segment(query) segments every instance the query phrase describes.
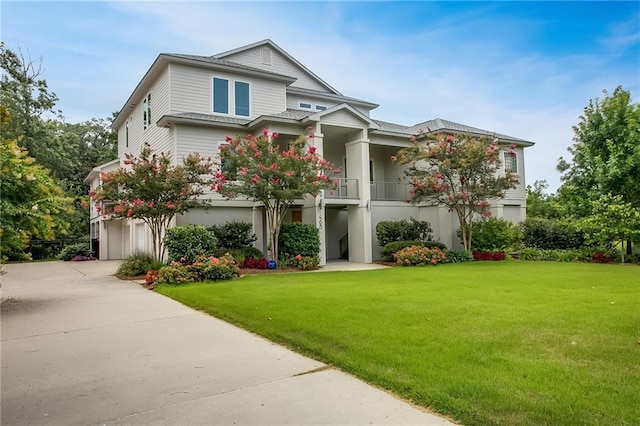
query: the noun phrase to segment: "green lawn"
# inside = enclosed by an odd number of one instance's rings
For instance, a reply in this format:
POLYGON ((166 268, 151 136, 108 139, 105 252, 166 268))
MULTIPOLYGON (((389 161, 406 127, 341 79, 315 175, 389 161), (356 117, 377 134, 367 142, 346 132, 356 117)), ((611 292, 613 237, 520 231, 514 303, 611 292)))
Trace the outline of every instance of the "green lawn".
POLYGON ((177 287, 159 287, 159 292, 342 369, 419 404, 469 425, 502 424, 639 424, 640 418, 640 267, 634 266, 509 261, 505 262, 482 262, 355 272, 272 274, 246 276, 234 282, 194 284, 177 287))

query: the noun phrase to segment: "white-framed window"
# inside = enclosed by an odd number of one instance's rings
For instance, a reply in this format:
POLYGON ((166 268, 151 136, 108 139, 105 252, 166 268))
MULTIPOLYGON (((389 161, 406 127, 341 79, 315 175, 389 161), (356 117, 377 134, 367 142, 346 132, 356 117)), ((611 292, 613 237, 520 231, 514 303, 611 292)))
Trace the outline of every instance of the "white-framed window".
POLYGON ((514 173, 518 173, 517 160, 517 155, 514 151, 510 151, 508 152, 504 152, 504 163, 505 171, 514 173))
POLYGON ((143 102, 143 129, 145 130, 149 127, 151 126, 151 94, 149 93, 145 98, 143 102))
POLYGON ((317 103, 315 107, 317 111, 323 111, 327 109, 327 107, 323 105, 319 105, 317 103))
POLYGON ((312 107, 311 103, 304 102, 300 102, 299 105, 300 108, 305 109, 311 109, 312 107))
POLYGON ((218 77, 213 77, 213 91, 212 96, 213 112, 221 114, 231 114, 230 111, 233 111, 232 115, 246 117, 250 117, 250 83, 238 80, 234 80, 232 85, 230 79, 218 77))
POLYGON ((129 134, 131 122, 131 118, 127 120, 125 124, 125 147, 128 148, 129 146, 129 134))

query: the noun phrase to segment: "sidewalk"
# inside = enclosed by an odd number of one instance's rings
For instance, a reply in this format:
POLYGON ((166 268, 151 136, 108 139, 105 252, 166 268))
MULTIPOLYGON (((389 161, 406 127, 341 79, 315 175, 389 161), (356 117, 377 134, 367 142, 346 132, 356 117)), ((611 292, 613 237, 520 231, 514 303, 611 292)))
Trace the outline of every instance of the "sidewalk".
POLYGON ((147 424, 160 425, 262 424, 409 424, 447 425, 448 421, 426 412, 317 361, 305 357, 127 281, 122 281, 110 275, 117 269, 119 262, 100 261, 96 262, 54 262, 6 265, 2 283, 2 425, 103 425, 147 424))

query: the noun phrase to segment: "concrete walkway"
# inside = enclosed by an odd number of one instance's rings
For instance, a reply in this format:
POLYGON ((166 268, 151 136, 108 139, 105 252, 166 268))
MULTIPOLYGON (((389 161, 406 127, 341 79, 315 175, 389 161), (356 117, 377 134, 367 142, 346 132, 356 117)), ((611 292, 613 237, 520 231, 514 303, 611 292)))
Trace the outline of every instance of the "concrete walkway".
POLYGON ((305 357, 127 281, 111 277, 120 263, 109 261, 93 262, 55 262, 5 265, 2 278, 1 421, 2 425, 114 425, 137 424, 170 425, 253 424, 416 424, 447 425, 448 421, 414 407, 335 369, 305 357))

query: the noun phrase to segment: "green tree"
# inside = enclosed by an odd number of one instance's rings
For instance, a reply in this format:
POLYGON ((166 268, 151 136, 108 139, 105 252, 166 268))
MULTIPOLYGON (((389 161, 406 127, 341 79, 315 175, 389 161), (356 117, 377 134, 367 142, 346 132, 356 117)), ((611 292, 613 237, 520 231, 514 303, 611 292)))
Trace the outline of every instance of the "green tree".
MULTIPOLYGON (((62 190, 49 175, 48 170, 37 164, 33 158, 19 145, 17 141, 0 136, 2 143, 0 150, 0 224, 1 254, 2 258, 18 253, 22 253, 29 239, 53 239, 56 230, 65 232, 65 224, 59 220, 59 214, 68 210, 70 200, 63 196, 62 190)), ((7 124, 10 116, 3 104, 0 108, 1 121, 3 125, 7 124)))
POLYGON ((527 185, 527 217, 535 217, 551 219, 563 218, 566 214, 562 204, 559 203, 557 197, 553 194, 549 194, 545 192, 548 187, 546 180, 536 180, 532 185, 527 185))
POLYGON ((204 193, 204 187, 210 183, 207 175, 211 174, 211 161, 203 159, 198 153, 191 154, 184 158, 182 165, 174 166, 169 156, 164 153, 153 155, 149 145, 144 145, 139 158, 127 153, 124 162, 125 167, 101 175, 101 187, 90 193, 91 200, 101 204, 100 210, 105 218, 116 219, 139 219, 145 222, 151 231, 154 259, 159 261, 164 258, 165 250, 162 238, 173 217, 205 203, 199 199, 204 193))
MULTIPOLYGON (((624 246, 624 241, 638 241, 640 238, 640 210, 628 202, 624 201, 621 195, 614 196, 608 195, 592 202, 592 214, 579 222, 587 237, 589 242, 598 244, 613 249, 619 244, 624 246)), ((621 261, 624 261, 624 253, 621 261)))
POLYGON ((571 162, 560 158, 558 168, 563 174, 562 178, 563 184, 559 191, 559 195, 563 203, 569 205, 571 212, 577 217, 585 217, 591 214, 594 202, 604 196, 620 196, 622 201, 630 204, 633 208, 640 209, 640 133, 640 104, 632 104, 630 93, 618 86, 611 95, 604 90, 604 100, 596 99, 590 101, 574 130, 574 144, 568 149, 572 156, 571 162))
MULTIPOLYGON (((518 181, 517 175, 509 171, 501 172, 500 145, 497 140, 487 137, 474 137, 462 134, 427 133, 412 137, 410 147, 402 149, 391 159, 401 164, 410 164, 405 173, 412 181, 411 202, 426 202, 446 206, 457 215, 461 228, 462 243, 465 250, 470 250, 473 236, 473 221, 476 216, 491 216, 489 199, 504 197, 506 190, 515 187, 518 181)), ((508 151, 512 153, 515 146, 511 145, 508 151)))
POLYGON ((278 239, 283 218, 290 205, 297 199, 310 195, 315 197, 324 189, 335 189, 335 183, 332 177, 339 170, 334 170, 333 166, 318 154, 315 147, 307 146, 307 139, 312 136, 301 135, 282 149, 277 142, 278 133, 269 134, 265 128, 260 136, 247 135, 247 137, 227 138, 227 144, 221 146, 220 153, 221 162, 219 171, 215 176, 212 188, 227 198, 245 197, 264 204, 269 232, 269 245, 271 260, 278 260, 278 239))

